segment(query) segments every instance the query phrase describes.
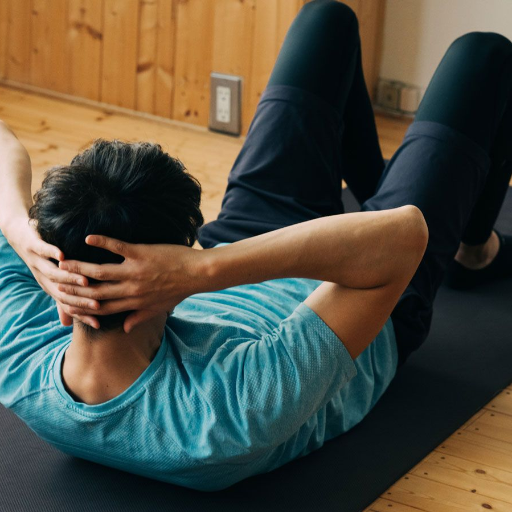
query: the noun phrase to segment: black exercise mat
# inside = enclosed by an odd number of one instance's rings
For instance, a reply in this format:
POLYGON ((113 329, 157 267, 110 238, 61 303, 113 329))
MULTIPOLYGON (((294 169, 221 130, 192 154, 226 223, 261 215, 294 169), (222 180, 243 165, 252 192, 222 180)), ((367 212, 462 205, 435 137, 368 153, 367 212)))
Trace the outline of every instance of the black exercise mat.
MULTIPOLYGON (((63 454, 41 441, 11 412, 0 406, 0 511, 5 512, 50 512, 205 511, 214 512, 255 511, 276 512, 293 511, 352 512, 366 507, 512 381, 512 279, 483 287, 476 292, 457 292, 443 288, 439 291, 431 334, 421 349, 410 358, 381 400, 363 422, 346 434, 327 442, 324 447, 273 472, 251 478, 224 491, 209 493, 188 490, 108 468, 63 454)), ((509 190, 498 228, 512 233, 512 190, 509 190)), ((357 207, 346 195, 348 210, 357 207)))

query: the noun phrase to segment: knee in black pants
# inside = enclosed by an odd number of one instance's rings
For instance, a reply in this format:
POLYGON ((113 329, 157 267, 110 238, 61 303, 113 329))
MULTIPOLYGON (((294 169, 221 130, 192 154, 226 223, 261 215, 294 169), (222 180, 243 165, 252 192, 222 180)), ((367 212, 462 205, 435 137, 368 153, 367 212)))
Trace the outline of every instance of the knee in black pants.
POLYGON ((357 22, 357 18, 355 13, 348 5, 336 0, 314 0, 304 4, 304 6, 300 9, 304 11, 318 12, 320 16, 333 20, 336 25, 348 18, 353 22, 357 22))
POLYGON ((313 0, 302 7, 291 26, 288 32, 269 80, 269 85, 290 85, 311 91, 343 111, 355 68, 357 50, 360 43, 357 17, 349 6, 334 0, 313 0))
POLYGON ((499 52, 502 56, 503 52, 511 54, 512 52, 512 42, 506 37, 498 33, 474 31, 463 35, 454 40, 450 47, 453 46, 462 46, 469 57, 474 56, 477 50, 481 50, 483 48, 487 48, 489 52, 499 52))
MULTIPOLYGON (((330 47, 334 49, 351 47, 358 43, 359 26, 357 17, 354 11, 347 5, 336 0, 313 0, 303 5, 296 18, 300 25, 308 24, 308 33, 312 36, 309 44, 324 46, 324 50, 328 57, 330 47)), ((337 62, 333 61, 331 65, 335 66, 337 62)))
POLYGON ((459 37, 451 44, 440 63, 426 91, 415 118, 418 121, 434 121, 445 125, 463 133, 489 152, 512 92, 512 42, 502 35, 491 32, 470 32, 459 37))
MULTIPOLYGON (((480 101, 488 107, 487 119, 493 119, 489 122, 481 124, 488 126, 488 139, 485 147, 491 156, 495 156, 500 160, 505 156, 512 158, 510 143, 512 133, 512 41, 500 34, 492 32, 471 32, 457 38, 451 45, 464 56, 461 60, 467 59, 474 69, 473 74, 480 90, 480 101)), ((467 109, 471 112, 472 108, 467 109)))
POLYGON ((314 93, 334 106, 343 110, 351 83, 356 61, 355 57, 360 43, 357 17, 350 7, 334 0, 313 0, 302 7, 289 29, 280 51, 275 65, 267 85, 288 85, 304 89, 314 93))
POLYGON ((474 31, 465 34, 459 37, 451 44, 447 53, 451 51, 458 51, 463 59, 467 59, 468 65, 473 66, 484 77, 490 78, 495 77, 499 79, 501 74, 505 71, 503 68, 508 59, 512 58, 512 42, 506 37, 500 34, 492 32, 481 32, 474 31))

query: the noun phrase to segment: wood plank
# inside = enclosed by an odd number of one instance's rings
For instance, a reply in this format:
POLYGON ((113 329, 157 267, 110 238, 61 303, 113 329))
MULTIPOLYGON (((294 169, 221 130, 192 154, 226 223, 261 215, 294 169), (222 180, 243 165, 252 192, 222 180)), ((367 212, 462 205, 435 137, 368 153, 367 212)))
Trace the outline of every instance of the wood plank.
MULTIPOLYGON (((275 0, 264 2, 253 0, 218 0, 212 3, 201 0, 56 0, 2 0, 0 7, 0 77, 78 96, 206 126, 209 112, 210 72, 214 70, 243 76, 242 133, 246 133, 263 90, 266 85, 287 29, 305 0, 275 0)), ((363 1, 371 3, 376 0, 347 0, 356 10, 363 1)))
POLYGON ((460 430, 442 443, 435 451, 444 455, 447 454, 505 471, 512 472, 512 446, 510 443, 480 435, 478 432, 472 432, 468 430, 460 430))
MULTIPOLYGON (((242 77, 242 112, 241 127, 242 133, 246 133, 252 118, 251 112, 243 106, 248 104, 250 95, 251 69, 251 59, 253 39, 254 17, 256 6, 255 0, 247 0, 243 2, 239 0, 216 0, 215 7, 213 37, 213 44, 212 71, 242 77)), ((207 97, 209 102, 210 95, 208 91, 207 97)))
POLYGON ((101 101, 128 108, 134 109, 136 105, 136 81, 138 41, 137 41, 139 18, 139 0, 104 0, 104 31, 102 55, 101 101))
POLYGON ((8 2, 8 39, 7 52, 6 77, 11 80, 29 84, 30 80, 31 37, 30 23, 31 21, 31 4, 30 0, 2 0, 8 2))
POLYGON ((376 115, 375 117, 380 146, 385 159, 390 159, 393 155, 401 141, 402 141, 406 131, 412 120, 399 120, 379 115, 376 115))
POLYGON ((344 3, 347 5, 359 16, 361 5, 360 5, 363 0, 343 0, 343 4, 344 3))
POLYGON ((380 66, 382 42, 384 18, 385 0, 359 0, 359 5, 357 13, 359 22, 359 30, 361 39, 362 55, 362 64, 366 85, 371 99, 375 99, 380 66))
POLYGON ((5 78, 6 74, 7 60, 8 27, 9 7, 10 3, 6 0, 2 0, 0 3, 0 78, 5 78))
POLYGON ((176 42, 175 65, 174 119, 198 125, 208 126, 209 103, 210 73, 212 69, 213 23, 216 2, 212 2, 201 0, 189 0, 185 2, 178 2, 176 9, 176 42))
POLYGON ((248 128, 256 110, 260 97, 266 86, 288 29, 303 3, 302 1, 279 0, 272 2, 257 2, 255 12, 253 41, 252 46, 252 63, 250 73, 250 81, 245 88, 249 90, 244 102, 245 116, 243 134, 247 133, 248 128))
POLYGON ((69 92, 69 63, 68 0, 53 0, 49 2, 45 0, 32 0, 31 23, 31 49, 30 80, 32 85, 65 93, 69 92))
POLYGON ((482 409, 476 413, 467 421, 459 428, 464 429, 466 429, 472 425, 477 419, 485 413, 485 409, 482 409))
POLYGON ((136 95, 136 110, 152 113, 154 112, 155 98, 156 59, 157 49, 158 15, 158 0, 141 0, 140 4, 138 46, 137 71, 136 80, 137 84, 136 95))
POLYGON ((422 509, 420 509, 392 501, 383 498, 379 498, 368 508, 363 512, 417 512, 422 509))
POLYGON ((69 46, 70 50, 69 67, 69 94, 100 101, 101 72, 102 66, 103 14, 103 0, 69 0, 68 22, 69 26, 69 46))
POLYGON ((362 65, 366 84, 371 100, 375 97, 381 58, 383 31, 384 19, 386 0, 342 0, 356 13, 358 20, 362 51, 362 65))
POLYGON ((484 408, 493 412, 498 412, 503 414, 512 415, 512 393, 508 388, 500 393, 484 408))
POLYGON ((512 448, 512 416, 498 412, 486 411, 467 429, 473 432, 477 432, 481 435, 505 442, 510 443, 512 448))
POLYGON ((407 475, 401 479, 386 492, 386 499, 427 512, 467 512, 476 511, 480 512, 485 509, 503 512, 510 511, 510 504, 493 497, 487 497, 459 489, 449 485, 413 475, 407 475))
POLYGON ((158 7, 158 24, 156 64, 155 91, 154 113, 158 115, 169 119, 173 117, 174 85, 174 70, 176 35, 176 5, 175 0, 160 0, 158 7))
POLYGON ((414 470, 410 472, 417 476, 449 485, 467 491, 477 494, 483 497, 492 497, 512 504, 512 472, 505 471, 492 467, 445 454, 435 453, 429 460, 421 464, 414 470))

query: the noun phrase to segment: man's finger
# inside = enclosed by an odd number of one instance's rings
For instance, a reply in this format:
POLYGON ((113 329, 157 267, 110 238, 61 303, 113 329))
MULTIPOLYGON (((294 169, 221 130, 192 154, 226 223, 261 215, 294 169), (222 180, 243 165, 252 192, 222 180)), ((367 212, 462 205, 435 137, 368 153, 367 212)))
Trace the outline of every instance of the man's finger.
POLYGON ((66 306, 58 302, 57 303, 57 307, 60 320, 63 326, 73 326, 73 318, 76 318, 82 322, 96 329, 99 328, 99 322, 96 318, 92 316, 80 315, 73 316, 69 314, 65 310, 66 306))
POLYGON ((41 240, 37 245, 35 252, 40 256, 46 258, 51 258, 60 261, 64 260, 64 255, 62 251, 55 246, 46 243, 41 240))
POLYGON ((126 289, 126 285, 122 284, 113 284, 105 282, 105 283, 96 284, 86 287, 76 286, 65 284, 59 284, 58 287, 59 291, 72 295, 93 299, 99 301, 122 298, 127 297, 126 289))
POLYGON ((136 299, 117 299, 105 301, 100 303, 100 308, 96 310, 89 307, 88 304, 89 299, 84 299, 68 295, 60 295, 58 298, 59 301, 66 305, 68 314, 75 316, 80 315, 92 315, 96 316, 109 315, 122 312, 136 310, 138 305, 136 299))
POLYGON ((92 316, 88 316, 76 315, 75 318, 95 329, 99 329, 100 325, 99 320, 92 316))
POLYGON ((132 311, 137 309, 140 305, 137 299, 133 298, 125 298, 121 299, 106 300, 100 303, 100 309, 93 314, 98 315, 106 315, 118 313, 128 311, 132 311))
POLYGON ((64 305, 82 310, 81 313, 90 314, 98 314, 98 310, 100 307, 100 303, 94 300, 64 293, 60 293, 56 298, 64 305))
POLYGON ((93 316, 77 314, 74 314, 72 308, 66 307, 67 310, 62 309, 62 313, 59 311, 59 316, 63 325, 68 326, 73 325, 73 318, 77 319, 83 323, 88 325, 96 329, 98 329, 100 326, 99 320, 93 316), (68 320, 69 318, 69 323, 64 323, 68 320))
POLYGON ((78 285, 83 286, 87 286, 88 282, 86 278, 80 275, 61 270, 54 264, 48 261, 38 264, 38 270, 54 283, 65 283, 78 285))
POLYGON ((88 235, 85 240, 87 244, 93 246, 101 248, 122 256, 127 258, 132 253, 132 249, 131 244, 116 239, 101 235, 88 235))
POLYGON ((158 314, 158 312, 149 310, 138 310, 128 315, 124 322, 124 330, 126 334, 130 333, 134 327, 152 318, 158 314))
POLYGON ((72 260, 66 260, 59 263, 59 268, 66 271, 95 279, 99 281, 119 281, 128 277, 126 272, 121 264, 97 264, 72 260))
POLYGON ((73 324, 73 318, 64 311, 59 303, 57 303, 58 314, 62 325, 65 326, 72 326, 73 324))

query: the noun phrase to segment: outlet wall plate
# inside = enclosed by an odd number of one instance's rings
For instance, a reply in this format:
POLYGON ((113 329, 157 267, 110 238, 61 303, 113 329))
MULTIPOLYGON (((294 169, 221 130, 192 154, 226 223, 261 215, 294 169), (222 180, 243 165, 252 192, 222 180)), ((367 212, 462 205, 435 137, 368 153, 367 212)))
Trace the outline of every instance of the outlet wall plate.
POLYGON ((374 106, 378 107, 379 109, 392 114, 414 115, 418 108, 424 91, 418 86, 394 80, 387 80, 380 78, 377 88, 377 97, 374 106))
POLYGON ((211 73, 211 91, 210 98, 209 129, 216 131, 236 135, 240 135, 241 129, 241 94, 242 78, 238 76, 216 73, 211 73))
POLYGON ((378 105, 388 109, 397 110, 399 109, 400 93, 400 85, 395 82, 389 82, 381 80, 378 85, 377 97, 377 101, 378 105))
POLYGON ((420 99, 420 91, 418 88, 410 87, 403 87, 400 92, 400 102, 399 106, 400 110, 406 113, 415 113, 419 107, 420 99))

